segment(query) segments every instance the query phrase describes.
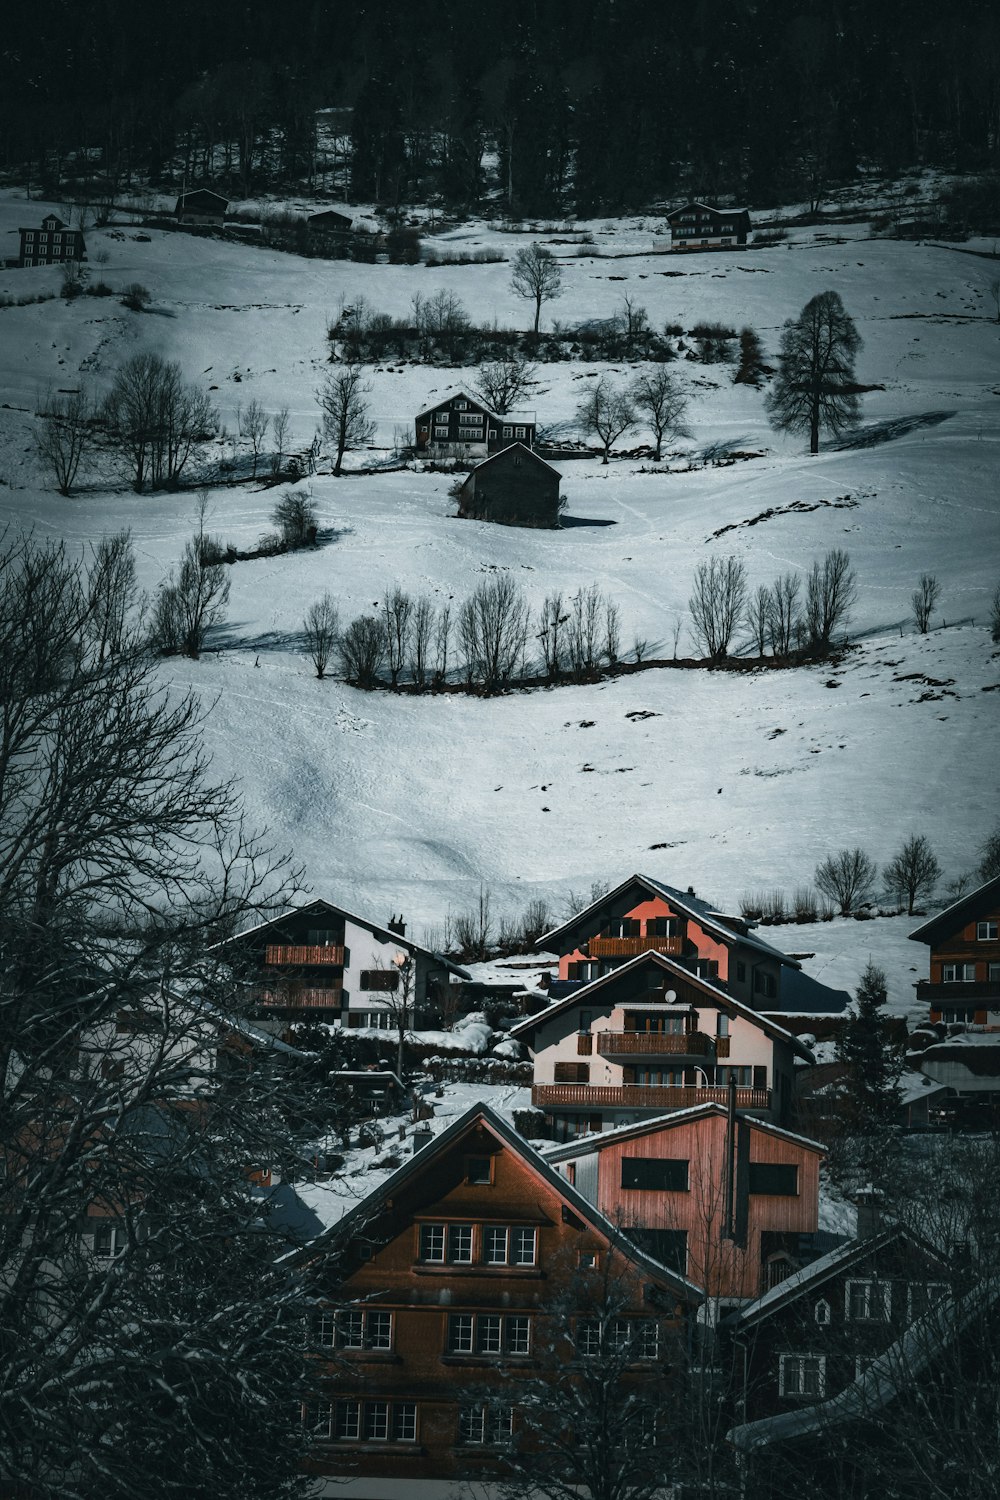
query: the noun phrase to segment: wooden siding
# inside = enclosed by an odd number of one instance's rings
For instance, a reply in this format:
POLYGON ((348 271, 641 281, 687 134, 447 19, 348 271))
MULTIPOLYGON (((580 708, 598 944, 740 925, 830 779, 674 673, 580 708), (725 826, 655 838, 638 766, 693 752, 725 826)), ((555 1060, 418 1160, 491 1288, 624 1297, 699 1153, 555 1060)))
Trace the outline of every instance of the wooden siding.
POLYGON ((343 946, 333 945, 269 944, 266 950, 266 962, 270 965, 283 965, 302 966, 321 965, 344 966, 345 951, 343 946))
MULTIPOLYGON (((532 1104, 539 1108, 557 1107, 579 1109, 638 1108, 664 1110, 679 1110, 705 1103, 728 1104, 728 1087, 662 1087, 638 1085, 596 1086, 585 1084, 535 1084, 532 1089, 532 1104)), ((771 1091, 766 1088, 737 1088, 737 1108, 768 1110, 771 1106, 771 1091)))
POLYGON ((715 1054, 712 1039, 700 1032, 690 1032, 685 1034, 651 1033, 635 1031, 613 1032, 598 1032, 597 1043, 598 1054, 605 1057, 630 1056, 685 1056, 697 1058, 710 1058, 715 1054))
POLYGON ((650 951, 670 956, 680 956, 684 949, 684 938, 680 936, 642 936, 635 937, 605 937, 597 936, 591 939, 587 945, 591 958, 612 957, 633 957, 645 952, 650 951))

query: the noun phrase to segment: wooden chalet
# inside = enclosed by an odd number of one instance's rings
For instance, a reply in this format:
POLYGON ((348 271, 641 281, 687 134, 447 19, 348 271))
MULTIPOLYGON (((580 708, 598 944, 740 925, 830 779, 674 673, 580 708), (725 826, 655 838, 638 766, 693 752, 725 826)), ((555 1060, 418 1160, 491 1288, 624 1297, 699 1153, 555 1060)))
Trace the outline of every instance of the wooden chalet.
POLYGON ((826 1148, 815 1142, 713 1103, 587 1137, 546 1152, 546 1159, 598 1208, 664 1264, 673 1265, 713 1298, 748 1299, 782 1280, 815 1255, 813 1240, 818 1228, 819 1165, 826 1148))
POLYGON ((486 459, 471 472, 459 491, 459 516, 502 524, 550 529, 558 528, 561 474, 523 443, 517 441, 486 459))
POLYGON ((665 215, 671 231, 671 251, 746 247, 750 230, 750 217, 747 209, 722 209, 700 202, 690 202, 665 215))
POLYGON ((547 1361, 600 1358, 603 1345, 592 1308, 610 1284, 615 1288, 615 1333, 634 1349, 623 1378, 640 1383, 672 1364, 687 1313, 702 1300, 697 1287, 636 1246, 488 1106, 476 1104, 416 1153, 335 1226, 294 1257, 317 1299, 310 1340, 316 1397, 305 1412, 313 1449, 307 1464, 323 1495, 441 1500, 468 1495, 468 1486, 502 1478, 504 1449, 519 1435, 518 1381, 544 1382, 547 1361))
POLYGON ((23 267, 64 263, 83 260, 87 252, 82 230, 71 228, 55 214, 49 214, 43 219, 40 228, 19 228, 20 242, 19 264, 23 267))
POLYGON ((323 1022, 354 1028, 395 1029, 400 978, 399 955, 413 959, 413 980, 410 1025, 439 1024, 449 984, 468 979, 468 971, 406 936, 403 919, 394 917, 382 925, 324 900, 315 900, 223 942, 214 951, 232 965, 242 981, 252 1013, 293 1022, 323 1022))
POLYGON ((960 1023, 993 1032, 1000 1031, 1000 877, 994 878, 958 900, 910 933, 910 939, 930 947, 929 978, 916 984, 917 999, 928 1004, 930 1021, 949 1024, 960 1023))
POLYGON ((730 1104, 729 1085, 736 1085, 735 1106, 782 1124, 790 1117, 796 1059, 812 1064, 814 1054, 794 1035, 708 979, 699 976, 673 958, 648 950, 598 979, 571 992, 511 1028, 510 1036, 529 1045, 533 1058, 532 1104, 545 1112, 548 1127, 558 1140, 638 1122, 662 1113, 708 1103, 730 1104))
POLYGON ((350 215, 331 209, 325 209, 309 215, 307 219, 307 227, 310 234, 325 235, 335 234, 344 235, 351 233, 353 221, 350 215))
POLYGON ((206 226, 223 227, 230 200, 208 189, 201 188, 180 194, 175 205, 174 215, 179 225, 206 226))
POLYGON ((534 412, 513 412, 501 415, 491 412, 481 401, 463 389, 443 395, 435 405, 418 414, 415 420, 415 446, 419 454, 436 459, 461 458, 485 458, 514 443, 521 443, 530 448, 534 446, 536 427, 534 412))

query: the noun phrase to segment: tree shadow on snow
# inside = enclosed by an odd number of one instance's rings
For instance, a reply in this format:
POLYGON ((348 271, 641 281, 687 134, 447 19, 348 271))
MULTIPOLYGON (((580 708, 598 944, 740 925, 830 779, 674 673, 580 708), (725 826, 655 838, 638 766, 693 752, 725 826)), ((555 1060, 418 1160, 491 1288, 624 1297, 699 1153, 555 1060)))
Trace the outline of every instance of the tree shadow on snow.
POLYGON ((921 429, 938 425, 954 416, 956 411, 932 411, 879 423, 866 428, 856 429, 831 446, 836 451, 866 448, 880 445, 921 429))

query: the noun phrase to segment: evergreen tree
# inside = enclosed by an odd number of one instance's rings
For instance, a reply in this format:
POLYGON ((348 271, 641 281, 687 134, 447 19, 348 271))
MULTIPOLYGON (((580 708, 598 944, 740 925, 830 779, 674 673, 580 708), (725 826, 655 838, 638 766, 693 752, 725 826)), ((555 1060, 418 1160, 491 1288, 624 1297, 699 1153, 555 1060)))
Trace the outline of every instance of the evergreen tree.
POLYGON ((899 1105, 899 1083, 903 1060, 889 1037, 885 1011, 886 995, 886 974, 870 961, 861 976, 856 993, 854 1007, 837 1042, 837 1056, 847 1069, 841 1117, 844 1134, 858 1138, 858 1163, 870 1178, 876 1165, 885 1160, 886 1139, 899 1105))

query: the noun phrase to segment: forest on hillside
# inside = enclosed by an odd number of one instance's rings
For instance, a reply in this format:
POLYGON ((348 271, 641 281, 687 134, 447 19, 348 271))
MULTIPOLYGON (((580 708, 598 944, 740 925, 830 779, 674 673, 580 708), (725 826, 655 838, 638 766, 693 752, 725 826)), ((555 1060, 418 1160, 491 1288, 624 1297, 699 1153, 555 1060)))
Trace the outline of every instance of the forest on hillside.
POLYGON ((236 197, 294 186, 337 188, 352 199, 394 206, 432 199, 467 210, 492 201, 511 214, 615 213, 686 194, 743 198, 758 208, 798 199, 817 205, 833 183, 926 165, 994 177, 1000 158, 1000 12, 982 0, 956 0, 945 9, 926 0, 704 0, 684 6, 652 0, 510 0, 501 8, 475 0, 439 0, 429 11, 402 0, 332 4, 327 0, 165 0, 156 7, 125 0, 40 0, 9 9, 0 43, 0 166, 44 191, 85 184, 177 186, 180 180, 209 182, 236 197), (324 178, 318 110, 338 110, 350 140, 339 177, 324 178))

